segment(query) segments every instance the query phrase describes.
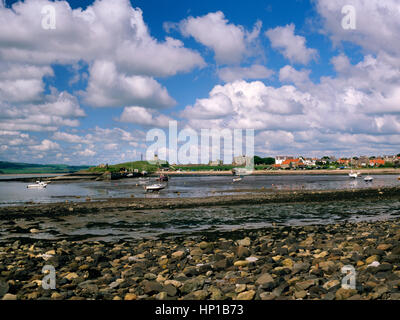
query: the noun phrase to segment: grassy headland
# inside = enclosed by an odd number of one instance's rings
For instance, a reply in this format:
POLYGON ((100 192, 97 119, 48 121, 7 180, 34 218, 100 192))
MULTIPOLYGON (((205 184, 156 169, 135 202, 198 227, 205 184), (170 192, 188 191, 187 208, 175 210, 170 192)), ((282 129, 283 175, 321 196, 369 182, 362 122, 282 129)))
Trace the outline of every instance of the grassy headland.
POLYGON ((63 164, 47 164, 43 165, 39 164, 17 163, 0 161, 0 174, 33 174, 56 173, 70 173, 82 170, 88 169, 90 166, 71 166, 63 164))
POLYGON ((134 162, 129 162, 112 165, 99 166, 95 167, 90 167, 87 171, 95 173, 103 173, 107 171, 110 172, 119 172, 127 170, 128 171, 133 172, 136 168, 139 172, 146 171, 149 173, 153 173, 157 171, 159 167, 146 161, 136 161, 134 162))

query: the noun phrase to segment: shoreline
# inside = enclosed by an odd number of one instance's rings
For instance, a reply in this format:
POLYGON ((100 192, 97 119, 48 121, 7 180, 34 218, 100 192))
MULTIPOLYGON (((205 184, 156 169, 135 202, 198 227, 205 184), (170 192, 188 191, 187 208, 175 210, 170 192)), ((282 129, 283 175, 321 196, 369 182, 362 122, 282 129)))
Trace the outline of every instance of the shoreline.
POLYGON ((14 219, 22 216, 29 216, 33 217, 48 216, 52 217, 76 214, 94 214, 101 211, 108 210, 116 212, 131 210, 129 211, 152 209, 183 209, 203 207, 229 206, 242 205, 253 205, 268 203, 289 203, 343 201, 349 201, 363 199, 400 199, 400 187, 387 187, 385 188, 375 188, 344 190, 307 190, 283 191, 260 189, 254 191, 250 194, 242 194, 215 196, 199 198, 118 198, 96 199, 86 199, 86 201, 72 202, 62 202, 42 204, 30 204, 0 207, 0 220, 14 219))
MULTIPOLYGON (((102 173, 86 172, 78 172, 74 173, 57 174, 49 173, 45 173, 30 177, 18 177, 7 179, 0 179, 0 182, 35 182, 37 178, 43 178, 48 177, 48 180, 54 182, 71 182, 83 180, 88 181, 94 181, 102 175, 102 173)), ((255 170, 248 176, 276 176, 299 175, 348 175, 351 170, 347 169, 339 170, 335 170, 330 170, 255 170)), ((188 171, 184 172, 166 171, 159 171, 148 176, 153 177, 158 177, 161 173, 171 177, 204 176, 233 176, 232 171, 188 171)), ((353 171, 361 172, 362 175, 398 175, 400 178, 400 168, 379 168, 375 169, 359 169, 353 171)), ((0 177, 24 175, 36 175, 34 174, 0 174, 0 177)), ((127 179, 135 179, 123 177, 122 180, 127 179)))
MULTIPOLYGON (((255 170, 249 175, 296 175, 348 175, 351 171, 350 169, 336 170, 333 169, 329 170, 321 169, 323 170, 255 170)), ((161 174, 162 173, 171 176, 209 176, 232 175, 232 171, 197 171, 175 172, 174 171, 168 172, 162 172, 160 171, 156 174, 161 174)), ((355 169, 352 171, 360 172, 364 175, 400 175, 400 168, 377 168, 375 169, 355 169)))
POLYGON ((176 237, 172 239, 125 241, 109 243, 102 242, 22 240, 0 245, 0 269, 4 299, 15 300, 200 300, 366 300, 384 299, 400 300, 400 218, 384 221, 289 227, 275 227, 258 230, 245 230, 198 237, 176 237), (43 265, 53 265, 56 272, 56 290, 46 290, 41 287, 43 265), (352 266, 356 272, 356 289, 345 289, 341 286, 344 275, 341 271, 343 266, 352 266))

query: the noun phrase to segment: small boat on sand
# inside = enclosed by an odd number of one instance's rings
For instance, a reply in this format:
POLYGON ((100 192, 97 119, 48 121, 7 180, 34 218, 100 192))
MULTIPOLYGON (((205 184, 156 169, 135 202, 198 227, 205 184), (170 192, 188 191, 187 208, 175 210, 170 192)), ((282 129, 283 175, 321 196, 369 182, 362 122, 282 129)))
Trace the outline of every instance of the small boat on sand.
POLYGON ((353 170, 351 170, 350 174, 349 172, 349 177, 355 179, 361 176, 361 173, 357 172, 353 172, 353 170))
POLYGON ((39 181, 35 181, 37 182, 35 184, 31 184, 27 186, 27 188, 32 189, 37 188, 35 189, 39 189, 46 188, 47 187, 47 183, 39 181))
POLYGON ((144 187, 146 191, 146 192, 153 191, 151 192, 158 191, 165 189, 165 185, 159 184, 155 184, 147 186, 144 187))
POLYGON ((367 182, 371 182, 375 179, 373 177, 369 176, 368 176, 364 178, 364 181, 367 182))

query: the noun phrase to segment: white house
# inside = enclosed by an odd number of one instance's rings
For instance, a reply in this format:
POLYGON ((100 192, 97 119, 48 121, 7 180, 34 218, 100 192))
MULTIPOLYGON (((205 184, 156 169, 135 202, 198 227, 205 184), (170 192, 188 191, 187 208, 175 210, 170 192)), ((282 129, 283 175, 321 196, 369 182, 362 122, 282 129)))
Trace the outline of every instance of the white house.
POLYGON ((282 163, 286 160, 294 159, 294 157, 290 156, 276 156, 275 159, 275 164, 278 165, 282 165, 282 163))
POLYGON ((311 158, 301 158, 303 159, 303 163, 307 166, 315 166, 316 164, 316 160, 318 159, 314 158, 315 159, 311 158))

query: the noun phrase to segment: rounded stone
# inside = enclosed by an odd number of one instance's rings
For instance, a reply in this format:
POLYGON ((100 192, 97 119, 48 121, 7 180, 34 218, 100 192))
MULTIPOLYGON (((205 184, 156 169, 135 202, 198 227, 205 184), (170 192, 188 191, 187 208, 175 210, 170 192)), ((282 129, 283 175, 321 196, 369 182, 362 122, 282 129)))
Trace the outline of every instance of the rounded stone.
POLYGON ((127 293, 124 298, 124 300, 130 301, 135 300, 137 299, 137 295, 132 293, 127 293))
POLYGON ((253 290, 249 290, 251 291, 247 291, 239 293, 236 299, 237 300, 252 300, 254 297, 256 292, 253 290))

